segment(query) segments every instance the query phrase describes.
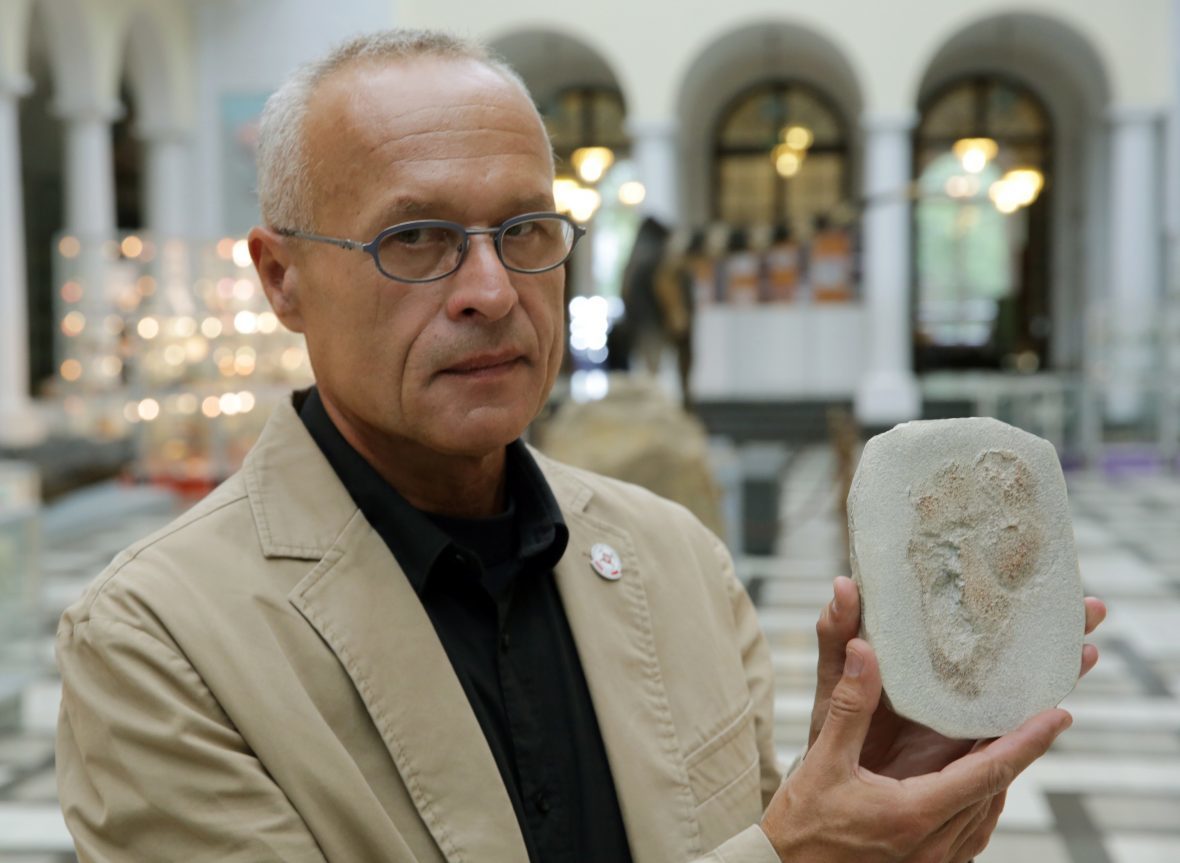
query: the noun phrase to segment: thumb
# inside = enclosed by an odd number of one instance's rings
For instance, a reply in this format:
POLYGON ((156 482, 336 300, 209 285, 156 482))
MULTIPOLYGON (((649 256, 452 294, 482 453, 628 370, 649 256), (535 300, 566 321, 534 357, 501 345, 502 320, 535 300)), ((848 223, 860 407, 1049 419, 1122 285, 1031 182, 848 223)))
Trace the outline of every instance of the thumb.
POLYGON ((881 694, 881 684, 879 668, 874 652, 866 641, 855 637, 847 644, 843 674, 832 692, 827 715, 815 747, 820 750, 821 756, 831 764, 840 764, 851 773, 858 765, 861 751, 881 694))

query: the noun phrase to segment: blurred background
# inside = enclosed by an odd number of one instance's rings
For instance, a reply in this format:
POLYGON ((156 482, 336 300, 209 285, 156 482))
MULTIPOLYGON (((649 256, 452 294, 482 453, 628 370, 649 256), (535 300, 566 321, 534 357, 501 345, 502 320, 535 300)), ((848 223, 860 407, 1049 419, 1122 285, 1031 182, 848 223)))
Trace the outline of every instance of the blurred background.
POLYGON ((242 238, 257 219, 253 164, 257 119, 265 98, 296 65, 356 32, 399 25, 448 28, 489 42, 528 82, 555 144, 558 206, 591 229, 568 266, 568 353, 564 373, 529 439, 557 457, 631 480, 685 503, 729 543, 775 651, 779 751, 787 759, 804 743, 814 677, 814 621, 836 575, 848 572, 843 503, 863 440, 901 420, 992 415, 1053 441, 1066 468, 1084 584, 1111 606, 1099 666, 1066 701, 1076 726, 1018 782, 985 862, 1177 863, 1180 845, 1180 0, 1046 0, 1016 4, 985 0, 638 2, 476 4, 433 0, 259 0, 4 0, 0 5, 0 862, 63 863, 76 859, 55 801, 52 746, 59 697, 51 641, 59 614, 121 548, 167 522, 236 469, 278 398, 312 380, 303 344, 268 311, 242 238))

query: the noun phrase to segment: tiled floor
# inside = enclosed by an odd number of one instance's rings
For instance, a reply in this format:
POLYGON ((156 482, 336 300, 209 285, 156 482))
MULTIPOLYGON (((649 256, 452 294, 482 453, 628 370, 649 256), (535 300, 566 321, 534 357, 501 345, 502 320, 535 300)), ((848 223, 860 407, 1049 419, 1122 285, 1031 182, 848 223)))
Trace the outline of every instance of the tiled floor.
MULTIPOLYGON (((1019 778, 991 846, 978 863, 1179 863, 1180 852, 1180 477, 1148 476, 1111 480, 1094 473, 1069 476, 1076 536, 1086 590, 1103 597, 1111 608, 1108 621, 1096 638, 1104 659, 1064 703, 1074 714, 1075 724, 1046 757, 1019 778)), ((50 633, 58 613, 120 548, 169 519, 172 510, 166 499, 142 495, 115 506, 105 499, 48 517, 43 559, 44 635, 31 650, 43 673, 24 693, 21 731, 0 736, 0 863, 65 863, 76 860, 56 805, 52 769, 52 732, 58 695, 52 668, 50 633), (94 519, 96 507, 108 517, 94 519)), ((739 567, 751 583, 774 654, 777 672, 778 743, 784 757, 793 756, 805 738, 814 680, 816 612, 830 596, 830 580, 843 569, 838 523, 830 506, 816 506, 815 493, 832 469, 826 453, 818 449, 791 460, 783 501, 783 531, 775 557, 739 559, 739 567)))

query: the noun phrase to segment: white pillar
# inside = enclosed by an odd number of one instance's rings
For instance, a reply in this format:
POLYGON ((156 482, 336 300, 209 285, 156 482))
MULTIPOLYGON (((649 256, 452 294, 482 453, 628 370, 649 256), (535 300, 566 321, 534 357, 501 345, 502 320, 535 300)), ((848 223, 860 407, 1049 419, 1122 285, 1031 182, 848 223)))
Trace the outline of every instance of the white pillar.
POLYGON ((855 414, 863 425, 880 426, 917 418, 921 412, 921 395, 912 367, 910 279, 911 254, 910 233, 911 205, 908 192, 911 178, 911 131, 917 118, 911 115, 890 116, 867 115, 861 119, 865 134, 865 207, 863 217, 863 292, 868 325, 868 365, 856 393, 855 414))
POLYGON ((1139 418, 1144 406, 1144 385, 1150 382, 1153 364, 1153 334, 1160 301, 1161 267, 1160 231, 1155 209, 1159 181, 1157 152, 1158 114, 1147 110, 1117 109, 1111 112, 1111 166, 1110 209, 1111 244, 1108 305, 1111 317, 1111 355, 1109 359, 1110 379, 1106 401, 1107 418, 1115 422, 1130 422, 1139 418))
POLYGON ((65 125, 65 231, 79 237, 83 242, 106 239, 114 235, 116 228, 116 211, 114 187, 113 147, 111 125, 114 118, 110 113, 90 108, 58 111, 65 125))
POLYGON ((46 429, 29 396, 29 358, 25 238, 20 160, 19 98, 31 90, 31 82, 24 80, 14 82, 0 80, 0 187, 6 191, 0 195, 0 445, 21 446, 33 444, 43 438, 46 429))
POLYGON ((640 179, 646 190, 645 198, 639 209, 643 215, 654 217, 668 227, 674 227, 682 221, 678 189, 678 173, 679 165, 677 127, 675 122, 662 120, 632 120, 627 123, 627 131, 631 138, 632 155, 637 167, 640 179))
POLYGON ((158 238, 188 237, 190 227, 189 215, 192 199, 189 189, 191 170, 188 137, 183 132, 157 129, 142 129, 137 135, 143 143, 146 174, 145 205, 147 230, 158 238))

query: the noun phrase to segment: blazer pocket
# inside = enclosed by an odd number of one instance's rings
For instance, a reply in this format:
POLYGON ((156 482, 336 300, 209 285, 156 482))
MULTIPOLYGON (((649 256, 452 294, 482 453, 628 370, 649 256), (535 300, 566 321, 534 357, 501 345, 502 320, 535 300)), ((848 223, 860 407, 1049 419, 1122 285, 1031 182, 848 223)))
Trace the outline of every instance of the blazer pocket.
POLYGON ((758 755, 751 701, 747 701, 735 717, 724 725, 719 731, 686 756, 686 765, 690 784, 699 807, 750 774, 757 776, 758 755))

